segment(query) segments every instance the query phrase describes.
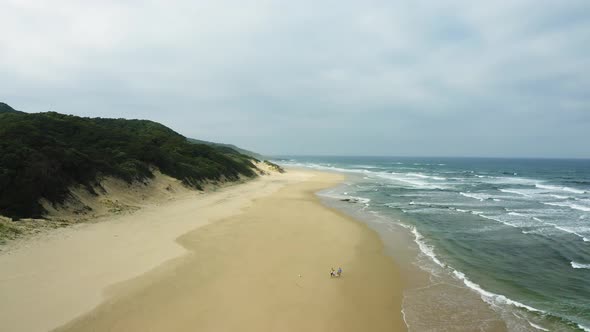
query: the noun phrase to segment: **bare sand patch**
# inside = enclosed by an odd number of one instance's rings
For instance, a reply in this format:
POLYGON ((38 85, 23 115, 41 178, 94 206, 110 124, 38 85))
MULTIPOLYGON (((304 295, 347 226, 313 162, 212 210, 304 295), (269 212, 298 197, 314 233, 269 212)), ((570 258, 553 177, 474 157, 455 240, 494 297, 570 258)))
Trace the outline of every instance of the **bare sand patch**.
POLYGON ((307 181, 286 186, 274 194, 257 199, 253 204, 241 213, 200 228, 182 236, 178 241, 189 253, 137 278, 115 286, 109 290, 110 299, 92 312, 65 326, 57 331, 323 331, 401 331, 406 329, 401 316, 401 286, 399 273, 391 260, 384 255, 381 242, 377 235, 364 225, 320 204, 313 192, 337 183, 343 177, 333 174, 316 173, 307 181), (342 266, 344 272, 341 278, 330 278, 330 268, 342 266))

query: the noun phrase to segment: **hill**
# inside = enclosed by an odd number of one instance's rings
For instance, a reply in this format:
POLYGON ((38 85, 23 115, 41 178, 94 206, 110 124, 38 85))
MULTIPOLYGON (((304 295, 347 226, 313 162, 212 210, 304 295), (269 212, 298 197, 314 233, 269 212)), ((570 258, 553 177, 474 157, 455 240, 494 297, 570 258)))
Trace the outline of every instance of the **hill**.
POLYGON ((232 144, 217 143, 206 141, 190 138, 186 139, 192 143, 199 144, 203 144, 207 145, 221 148, 225 148, 227 152, 232 153, 232 152, 228 150, 232 150, 240 154, 246 155, 256 159, 261 160, 265 158, 261 155, 257 153, 247 150, 238 147, 232 144))
POLYGON ((3 113, 23 113, 16 110, 15 110, 10 106, 5 103, 1 102, 0 103, 0 114, 3 113))
POLYGON ((63 203, 68 197, 70 188, 75 185, 83 185, 91 193, 102 177, 112 177, 124 180, 129 183, 152 178, 155 168, 164 174, 180 180, 188 186, 200 189, 203 183, 227 180, 238 180, 240 176, 253 177, 257 175, 251 157, 212 145, 189 143, 185 137, 158 123, 146 120, 137 120, 94 118, 86 118, 52 112, 31 114, 16 111, 6 104, 0 103, 0 214, 12 218, 40 218, 47 212, 38 201, 43 198, 52 203, 63 203))

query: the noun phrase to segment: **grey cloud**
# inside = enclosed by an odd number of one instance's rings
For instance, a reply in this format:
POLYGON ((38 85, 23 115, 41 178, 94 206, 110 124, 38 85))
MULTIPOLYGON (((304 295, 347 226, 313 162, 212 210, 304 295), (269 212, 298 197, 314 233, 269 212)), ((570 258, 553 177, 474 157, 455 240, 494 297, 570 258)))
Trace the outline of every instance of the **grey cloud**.
POLYGON ((590 3, 584 0, 562 2, 525 0, 488 2, 456 1, 258 1, 88 2, 58 0, 50 2, 8 1, 0 12, 0 88, 2 100, 21 110, 32 112, 49 110, 88 116, 110 116, 151 119, 162 122, 187 136, 235 143, 264 153, 290 154, 455 155, 590 157, 583 143, 590 139, 589 97, 590 77, 590 3))

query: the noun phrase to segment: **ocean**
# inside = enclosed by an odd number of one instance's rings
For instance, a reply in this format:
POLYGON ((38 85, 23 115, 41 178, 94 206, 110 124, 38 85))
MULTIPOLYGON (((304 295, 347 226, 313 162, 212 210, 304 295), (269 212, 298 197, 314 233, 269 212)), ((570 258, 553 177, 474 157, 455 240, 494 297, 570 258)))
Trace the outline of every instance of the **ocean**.
POLYGON ((373 157, 284 157, 273 160, 282 165, 341 172, 348 175, 346 184, 318 193, 327 203, 364 221, 379 233, 395 259, 396 252, 405 248, 411 252, 409 264, 427 275, 426 279, 408 288, 404 295, 403 314, 410 331, 491 331, 502 329, 513 331, 590 331, 590 160, 373 157), (393 233, 406 235, 409 245, 394 237, 393 233))

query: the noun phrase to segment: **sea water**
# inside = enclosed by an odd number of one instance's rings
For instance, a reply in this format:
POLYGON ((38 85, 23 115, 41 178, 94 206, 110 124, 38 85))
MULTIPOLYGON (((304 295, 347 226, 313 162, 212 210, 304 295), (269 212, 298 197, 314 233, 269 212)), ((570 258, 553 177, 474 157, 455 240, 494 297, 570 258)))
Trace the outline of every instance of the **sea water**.
POLYGON ((427 285, 409 289, 404 293, 403 314, 410 331, 493 331, 501 325, 511 331, 590 331, 590 160, 446 158, 342 157, 288 157, 275 159, 278 164, 342 172, 349 175, 345 184, 320 193, 335 205, 365 221, 381 234, 387 247, 388 233, 406 233, 412 239, 417 252, 411 263, 430 275, 427 285))

